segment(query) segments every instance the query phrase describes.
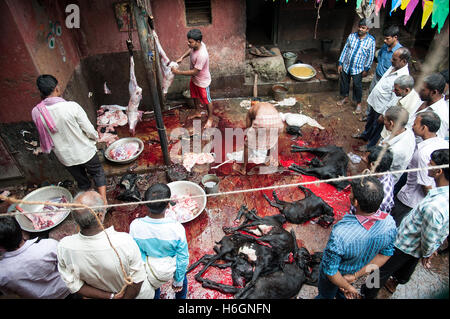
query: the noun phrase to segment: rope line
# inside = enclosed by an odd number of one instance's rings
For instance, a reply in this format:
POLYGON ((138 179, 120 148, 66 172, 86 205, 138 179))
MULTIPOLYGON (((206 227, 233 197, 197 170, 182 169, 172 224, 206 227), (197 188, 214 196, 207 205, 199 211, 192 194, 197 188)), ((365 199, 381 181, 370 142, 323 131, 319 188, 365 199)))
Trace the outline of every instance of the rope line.
MULTIPOLYGON (((361 179, 370 176, 380 176, 390 174, 415 172, 425 170, 449 168, 449 164, 444 165, 430 166, 419 168, 414 168, 402 170, 373 173, 366 173, 350 176, 345 176, 323 180, 280 185, 275 185, 264 187, 239 190, 200 195, 189 196, 191 199, 207 197, 231 195, 268 190, 271 190, 285 188, 301 186, 312 184, 317 185, 323 183, 336 182, 357 179, 361 179)), ((88 207, 91 209, 105 209, 115 207, 119 207, 137 205, 141 205, 150 203, 163 202, 171 200, 170 198, 166 199, 162 199, 143 201, 97 206, 87 206, 78 204, 66 203, 60 203, 33 201, 33 202, 16 199, 12 197, 7 197, 0 194, 0 200, 7 201, 12 203, 34 205, 46 205, 66 207, 74 207, 72 210, 84 209, 88 207), (75 207, 76 206, 84 206, 82 207, 75 207)), ((24 214, 19 212, 14 212, 12 213, 6 213, 0 214, 0 217, 12 216, 24 214)), ((39 211, 37 212, 33 212, 33 214, 48 213, 48 211, 39 211)), ((55 210, 51 212, 59 212, 55 210)))

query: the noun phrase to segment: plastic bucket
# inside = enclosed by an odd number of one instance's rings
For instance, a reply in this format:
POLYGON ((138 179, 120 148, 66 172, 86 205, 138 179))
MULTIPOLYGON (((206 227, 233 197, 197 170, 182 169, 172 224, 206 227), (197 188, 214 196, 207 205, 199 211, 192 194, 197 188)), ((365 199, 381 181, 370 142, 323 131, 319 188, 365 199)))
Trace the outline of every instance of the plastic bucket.
POLYGON ((292 52, 287 52, 283 53, 283 55, 284 60, 286 69, 293 64, 295 64, 296 61, 298 56, 297 55, 296 53, 292 52))
POLYGON ((201 182, 204 187, 206 193, 209 194, 217 193, 219 189, 219 178, 214 174, 208 174, 203 177, 201 182))
POLYGON ((272 87, 273 94, 275 101, 281 101, 285 99, 288 91, 288 88, 282 85, 278 84, 273 86, 272 87))

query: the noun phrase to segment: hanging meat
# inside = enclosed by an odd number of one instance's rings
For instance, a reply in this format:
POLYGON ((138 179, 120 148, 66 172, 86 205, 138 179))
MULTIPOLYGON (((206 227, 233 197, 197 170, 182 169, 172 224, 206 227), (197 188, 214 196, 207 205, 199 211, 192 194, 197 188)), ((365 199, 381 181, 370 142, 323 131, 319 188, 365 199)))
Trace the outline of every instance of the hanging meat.
POLYGON ((135 67, 133 56, 130 56, 130 78, 129 87, 130 99, 127 108, 127 113, 130 133, 134 136, 137 123, 141 119, 142 115, 142 111, 138 110, 139 105, 142 98, 142 88, 138 86, 135 75, 134 70, 134 65, 135 67))
POLYGON ((167 94, 168 90, 172 83, 174 78, 174 75, 171 70, 172 67, 178 68, 178 63, 172 61, 172 63, 169 58, 168 58, 159 41, 159 39, 155 31, 153 31, 153 33, 156 45, 159 53, 160 59, 160 64, 163 77, 162 82, 162 90, 164 94, 167 94))

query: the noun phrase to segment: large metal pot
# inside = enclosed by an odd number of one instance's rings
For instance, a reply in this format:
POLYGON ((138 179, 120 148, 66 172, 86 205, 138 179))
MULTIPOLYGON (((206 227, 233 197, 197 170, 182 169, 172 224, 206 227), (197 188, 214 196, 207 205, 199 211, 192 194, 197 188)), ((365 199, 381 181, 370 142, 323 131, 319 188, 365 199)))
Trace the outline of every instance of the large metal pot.
POLYGON ((316 71, 311 65, 302 63, 292 64, 288 69, 288 72, 294 79, 302 81, 308 80, 316 76, 316 71), (303 77, 304 76, 297 76, 291 73, 293 68, 297 68, 295 67, 305 67, 312 70, 312 75, 303 77))
MULTIPOLYGON (((37 201, 41 202, 50 201, 55 198, 65 196, 68 203, 71 203, 73 200, 72 194, 66 189, 62 187, 58 186, 47 186, 45 187, 39 188, 26 195, 23 199, 25 201, 37 201)), ((22 229, 29 232, 42 232, 53 228, 57 226, 64 221, 69 214, 71 209, 65 209, 61 214, 61 219, 53 225, 49 227, 38 230, 34 228, 33 224, 27 216, 19 214, 14 216, 22 229)), ((28 213, 38 212, 43 210, 44 205, 40 204, 39 205, 17 204, 16 207, 17 210, 22 210, 28 213)), ((57 208, 62 210, 64 208, 57 208)))
POLYGON ((122 138, 114 142, 108 146, 104 153, 105 158, 110 161, 115 163, 124 164, 130 163, 137 159, 144 149, 144 144, 142 140, 138 138, 134 137, 130 137, 126 138, 122 138), (129 159, 119 160, 114 159, 110 157, 110 151, 125 144, 129 143, 132 142, 136 142, 139 144, 139 148, 137 152, 131 157, 129 159))

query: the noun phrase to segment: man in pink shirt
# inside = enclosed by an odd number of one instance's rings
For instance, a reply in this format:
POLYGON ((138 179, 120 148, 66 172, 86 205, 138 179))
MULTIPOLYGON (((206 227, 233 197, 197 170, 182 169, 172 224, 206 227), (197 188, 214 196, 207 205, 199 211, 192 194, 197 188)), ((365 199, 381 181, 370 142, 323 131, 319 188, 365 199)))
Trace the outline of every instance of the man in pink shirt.
POLYGON ((206 105, 208 110, 208 118, 204 128, 208 128, 212 126, 212 101, 210 95, 210 90, 211 76, 209 70, 209 55, 206 46, 202 41, 202 32, 198 29, 191 29, 187 34, 189 50, 184 53, 176 62, 179 63, 188 56, 190 56, 190 71, 181 71, 175 68, 170 69, 175 74, 191 76, 190 87, 190 93, 195 102, 195 105, 198 112, 193 116, 188 118, 191 119, 197 117, 201 117, 201 113, 200 109, 201 105, 206 105))

